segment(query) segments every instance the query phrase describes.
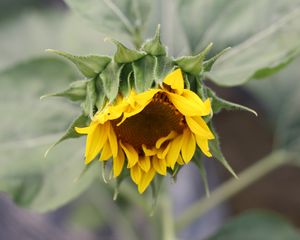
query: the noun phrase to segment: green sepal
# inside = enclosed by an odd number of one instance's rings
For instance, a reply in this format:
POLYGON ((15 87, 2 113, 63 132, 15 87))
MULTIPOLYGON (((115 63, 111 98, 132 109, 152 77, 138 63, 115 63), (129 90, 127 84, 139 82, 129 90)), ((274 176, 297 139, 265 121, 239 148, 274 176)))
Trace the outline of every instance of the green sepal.
POLYGON ((90 120, 91 119, 87 116, 83 114, 82 114, 76 118, 70 125, 63 136, 57 141, 48 148, 45 153, 44 156, 46 158, 49 152, 56 146, 63 141, 68 139, 81 137, 82 135, 77 133, 75 130, 75 127, 86 127, 88 124, 90 120))
POLYGON ((213 127, 211 122, 208 124, 215 137, 215 139, 211 140, 209 140, 209 147, 210 151, 215 159, 219 161, 237 180, 238 178, 234 171, 229 164, 223 154, 221 150, 220 143, 218 136, 214 128, 213 127))
POLYGON ((142 50, 149 54, 153 56, 166 56, 167 53, 166 48, 161 42, 160 35, 160 26, 159 24, 156 30, 155 36, 151 39, 145 42, 141 48, 141 50, 142 50))
POLYGON ((229 47, 225 49, 220 52, 211 58, 203 62, 203 66, 205 72, 210 71, 215 62, 224 54, 229 50, 232 48, 230 47, 229 47))
POLYGON ((65 97, 71 100, 72 101, 82 101, 85 99, 86 95, 86 90, 88 81, 86 80, 81 80, 73 82, 72 82, 69 87, 69 88, 61 92, 48 94, 45 95, 40 97, 40 99, 44 99, 44 98, 57 96, 60 97, 65 97))
POLYGON ((185 56, 174 60, 175 63, 185 72, 189 73, 193 75, 199 75, 202 73, 203 69, 203 62, 205 57, 211 48, 213 44, 211 42, 204 50, 197 55, 193 56, 185 56))
POLYGON ((192 160, 193 162, 197 167, 199 171, 201 178, 203 182, 206 195, 208 198, 210 195, 209 185, 208 182, 206 169, 204 165, 202 154, 199 148, 196 148, 196 150, 195 155, 194 155, 192 160))
POLYGON ((154 57, 148 55, 137 61, 132 63, 133 70, 134 74, 135 85, 135 89, 138 93, 146 90, 150 88, 151 87, 154 80, 154 75, 155 61, 154 57))
POLYGON ((92 117, 94 114, 95 107, 97 99, 97 96, 95 79, 92 79, 88 81, 87 86, 87 92, 86 97, 84 101, 85 102, 82 102, 81 106, 83 110, 85 115, 89 115, 92 119, 92 117))
POLYGON ((118 197, 119 191, 121 184, 125 178, 129 177, 130 175, 128 169, 125 168, 125 166, 122 170, 121 174, 116 178, 114 189, 114 193, 113 200, 116 201, 118 197))
POLYGON ((96 89, 97 95, 95 104, 97 108, 98 111, 103 109, 101 108, 105 107, 104 106, 106 98, 104 88, 102 79, 101 79, 99 75, 97 78, 95 78, 96 89))
POLYGON ((120 79, 120 90, 119 90, 124 97, 128 96, 130 93, 131 89, 134 85, 134 76, 133 71, 132 64, 126 64, 123 68, 121 72, 120 79))
POLYGON ((101 71, 103 71, 109 62, 111 62, 111 58, 107 56, 90 55, 86 56, 77 56, 64 52, 56 50, 50 49, 46 51, 51 52, 57 54, 66 58, 75 64, 80 71, 85 77, 89 78, 93 78, 98 75, 101 71))
POLYGON ((104 183, 108 183, 112 180, 113 176, 112 168, 110 163, 110 161, 101 161, 101 175, 104 182, 104 183), (108 164, 109 166, 110 165, 108 170, 107 168, 108 164))
POLYGON ((242 105, 225 100, 217 96, 211 89, 207 88, 206 87, 207 93, 207 97, 210 97, 211 99, 211 104, 213 112, 213 113, 217 113, 221 111, 222 109, 229 110, 242 110, 250 112, 257 116, 257 115, 256 111, 252 109, 242 105))
POLYGON ((117 49, 117 50, 114 56, 114 61, 117 63, 130 63, 140 59, 141 58, 146 55, 146 53, 140 51, 129 49, 123 45, 123 44, 116 40, 112 39, 110 40, 116 45, 117 49))
POLYGON ((155 62, 154 75, 155 81, 157 84, 161 84, 166 75, 167 75, 174 69, 174 65, 173 61, 169 58, 164 56, 158 56, 160 57, 155 57, 155 62))
POLYGON ((118 94, 120 81, 120 76, 122 69, 125 66, 114 62, 111 62, 106 68, 100 75, 100 77, 103 82, 103 87, 105 94, 111 103, 112 102, 113 102, 118 94))

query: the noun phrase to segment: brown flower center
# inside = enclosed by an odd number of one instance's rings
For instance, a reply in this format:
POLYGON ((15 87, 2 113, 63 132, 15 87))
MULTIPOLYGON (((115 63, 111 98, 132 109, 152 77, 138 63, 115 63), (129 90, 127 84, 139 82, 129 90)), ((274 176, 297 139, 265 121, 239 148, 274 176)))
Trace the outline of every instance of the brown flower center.
POLYGON ((182 133, 184 126, 184 117, 174 106, 169 100, 166 94, 160 92, 160 93, 155 94, 151 102, 138 114, 126 119, 120 126, 116 126, 120 122, 120 118, 111 122, 118 138, 127 143, 131 145, 139 152, 141 152, 142 146, 143 144, 150 148, 154 147, 158 139, 167 136, 172 130, 178 133, 182 133))

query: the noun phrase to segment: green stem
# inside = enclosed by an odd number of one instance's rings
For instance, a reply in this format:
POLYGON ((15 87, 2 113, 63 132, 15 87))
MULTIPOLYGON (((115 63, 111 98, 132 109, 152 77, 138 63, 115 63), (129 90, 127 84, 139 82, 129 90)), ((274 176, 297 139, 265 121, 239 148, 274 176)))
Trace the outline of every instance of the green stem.
POLYGON ((176 229, 179 231, 183 229, 204 214, 219 204, 233 196, 240 191, 275 169, 289 162, 293 159, 291 155, 285 151, 278 150, 272 153, 259 161, 239 174, 239 180, 231 179, 223 184, 212 193, 210 198, 201 199, 195 203, 182 213, 176 223, 176 229))
POLYGON ((161 213, 163 231, 162 234, 162 240, 174 240, 176 239, 175 235, 174 224, 174 219, 172 214, 171 203, 170 205, 171 202, 167 195, 167 193, 165 193, 161 200, 161 210, 160 215, 161 213))

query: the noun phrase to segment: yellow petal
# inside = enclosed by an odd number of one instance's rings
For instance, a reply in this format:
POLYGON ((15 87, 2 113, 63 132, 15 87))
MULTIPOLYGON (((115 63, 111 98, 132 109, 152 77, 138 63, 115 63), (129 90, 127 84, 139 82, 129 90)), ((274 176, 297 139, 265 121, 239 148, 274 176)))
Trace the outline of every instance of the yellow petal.
POLYGON ((167 155, 166 156, 167 165, 173 169, 174 169, 175 164, 178 158, 182 145, 183 140, 183 136, 181 135, 180 135, 174 139, 174 140, 170 142, 170 148, 167 155))
POLYGON ((108 160, 112 157, 112 153, 110 145, 108 141, 107 141, 104 146, 101 153, 99 160, 104 161, 108 160))
POLYGON ((131 117, 141 112, 145 107, 146 106, 140 106, 138 107, 137 107, 131 111, 129 112, 124 112, 123 115, 122 120, 116 125, 119 126, 126 120, 126 119, 131 117))
POLYGON ((181 69, 176 69, 176 70, 167 75, 164 79, 163 82, 171 87, 172 89, 179 90, 179 91, 184 89, 184 80, 182 74, 181 69))
POLYGON ((169 99, 173 104, 183 115, 188 116, 200 116, 207 115, 206 112, 203 111, 203 107, 198 105, 196 102, 184 97, 177 94, 167 92, 168 97, 169 99))
POLYGON ((130 168, 134 166, 138 161, 138 154, 134 148, 130 145, 125 143, 120 142, 121 146, 125 153, 127 157, 128 163, 127 167, 130 168))
POLYGON ((171 144, 169 143, 163 150, 162 148, 160 149, 159 150, 157 154, 157 157, 161 159, 165 160, 166 156, 169 151, 171 144))
POLYGON ((141 178, 140 182, 138 186, 138 190, 140 194, 144 192, 151 182, 155 176, 155 172, 156 173, 154 168, 151 168, 148 172, 143 174, 141 178))
POLYGON ((214 135, 213 134, 209 128, 206 123, 202 118, 203 117, 185 117, 187 123, 191 131, 196 135, 198 135, 204 138, 210 139, 214 139, 214 135))
POLYGON ((145 156, 153 156, 157 154, 157 149, 153 148, 154 149, 148 149, 143 143, 142 148, 144 152, 145 156))
POLYGON ((212 155, 209 150, 208 139, 204 138, 200 138, 202 137, 195 135, 196 140, 197 144, 203 153, 208 157, 212 157, 212 155))
POLYGON ((148 156, 143 156, 142 158, 141 156, 138 162, 138 163, 140 167, 144 172, 148 172, 151 166, 150 159, 150 157, 148 156))
POLYGON ((153 157, 152 158, 152 164, 154 169, 160 174, 165 176, 167 172, 166 169, 167 171, 166 161, 162 159, 160 159, 155 156, 153 157))
POLYGON ((109 141, 111 150, 112 152, 112 154, 114 158, 117 157, 118 151, 118 143, 116 135, 112 126, 109 123, 110 127, 108 128, 110 128, 108 136, 109 141))
POLYGON ((184 89, 186 90, 183 90, 182 96, 188 100, 195 103, 198 107, 199 108, 200 108, 202 112, 200 116, 205 116, 210 114, 211 112, 211 106, 209 97, 208 99, 207 99, 203 102, 201 98, 194 92, 190 90, 184 89))
POLYGON ((180 154, 177 160, 177 163, 180 165, 184 165, 184 162, 181 155, 180 154))
POLYGON ((89 127, 78 128, 80 127, 75 127, 75 131, 80 134, 88 134, 90 132, 91 128, 91 126, 87 126, 89 127))
POLYGON ((85 162, 86 164, 90 163, 101 150, 106 142, 107 140, 108 131, 109 129, 107 124, 101 125, 96 124, 98 125, 93 125, 93 127, 91 127, 90 131, 87 137, 86 148, 86 152, 85 156, 86 156, 85 162))
POLYGON ((185 129, 183 135, 183 139, 182 146, 181 150, 182 156, 183 159, 186 164, 191 160, 195 152, 196 148, 196 144, 195 139, 193 135, 190 131, 191 130, 185 129))
POLYGON ((171 139, 175 138, 176 134, 177 135, 175 131, 171 131, 167 136, 163 137, 161 137, 161 138, 157 140, 156 144, 156 148, 159 149, 164 142, 171 139))
POLYGON ((142 173, 140 168, 138 164, 134 165, 134 166, 130 168, 130 171, 131 177, 134 183, 139 184, 140 182, 142 173))
POLYGON ((113 169, 114 177, 118 177, 122 171, 124 164, 125 160, 125 156, 123 151, 119 145, 118 153, 117 157, 113 159, 113 169))
POLYGON ((153 97, 156 93, 161 92, 161 90, 159 89, 151 89, 149 90, 148 90, 142 93, 138 94, 134 96, 133 97, 134 102, 138 105, 140 106, 144 106, 148 104, 149 102, 150 101, 151 101, 153 97))

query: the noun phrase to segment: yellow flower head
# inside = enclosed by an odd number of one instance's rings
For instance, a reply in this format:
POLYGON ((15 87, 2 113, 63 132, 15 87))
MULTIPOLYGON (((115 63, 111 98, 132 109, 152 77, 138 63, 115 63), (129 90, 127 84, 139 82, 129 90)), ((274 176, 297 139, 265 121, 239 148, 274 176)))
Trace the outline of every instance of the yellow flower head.
POLYGON ((128 97, 123 97, 119 96, 113 104, 109 104, 102 110, 97 112, 93 118, 89 126, 84 128, 76 128, 76 131, 81 134, 87 134, 87 138, 85 158, 85 163, 88 164, 100 153, 99 161, 106 161, 113 158, 113 173, 115 177, 119 176, 123 168, 125 163, 130 171, 131 178, 138 187, 138 192, 143 193, 152 181, 156 174, 166 175, 168 167, 173 170, 176 164, 182 165, 189 163, 195 152, 197 145, 206 156, 212 157, 208 145, 208 141, 215 138, 202 117, 211 114, 211 106, 209 98, 203 101, 194 92, 184 88, 184 81, 181 70, 177 69, 166 76, 160 88, 158 89, 150 89, 144 92, 138 94, 132 89, 128 97))

